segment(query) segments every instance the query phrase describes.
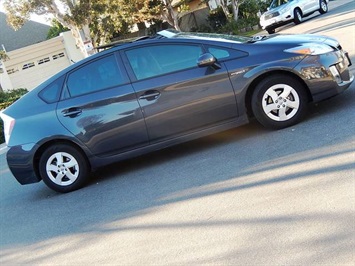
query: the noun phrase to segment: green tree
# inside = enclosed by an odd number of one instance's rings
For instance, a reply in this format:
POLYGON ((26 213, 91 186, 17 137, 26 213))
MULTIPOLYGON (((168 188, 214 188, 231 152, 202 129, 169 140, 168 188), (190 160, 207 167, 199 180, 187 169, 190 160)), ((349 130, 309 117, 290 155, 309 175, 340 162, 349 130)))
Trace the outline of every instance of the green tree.
POLYGON ((70 30, 69 28, 65 27, 55 19, 53 19, 51 24, 51 28, 49 30, 47 35, 47 39, 50 39, 56 37, 60 35, 60 33, 70 30))
POLYGON ((93 39, 95 43, 102 43, 106 41, 118 32, 126 32, 135 24, 141 24, 145 22, 151 22, 160 19, 165 19, 178 30, 178 20, 173 10, 171 0, 73 0, 4 0, 4 6, 7 11, 7 19, 9 24, 15 29, 20 28, 29 18, 31 14, 44 15, 49 15, 55 18, 62 26, 70 29, 78 40, 87 41, 93 39))

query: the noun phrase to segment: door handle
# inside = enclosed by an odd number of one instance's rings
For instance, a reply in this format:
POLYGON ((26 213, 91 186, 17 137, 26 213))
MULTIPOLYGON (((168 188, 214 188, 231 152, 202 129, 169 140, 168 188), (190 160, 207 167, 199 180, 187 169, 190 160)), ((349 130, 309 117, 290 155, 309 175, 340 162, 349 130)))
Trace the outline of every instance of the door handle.
POLYGON ((160 92, 155 90, 150 90, 148 91, 147 91, 142 95, 138 98, 141 100, 146 100, 150 101, 155 100, 160 96, 160 92))
POLYGON ((80 108, 76 107, 71 107, 73 108, 69 108, 62 111, 64 117, 68 117, 73 118, 80 115, 82 112, 82 110, 80 108))

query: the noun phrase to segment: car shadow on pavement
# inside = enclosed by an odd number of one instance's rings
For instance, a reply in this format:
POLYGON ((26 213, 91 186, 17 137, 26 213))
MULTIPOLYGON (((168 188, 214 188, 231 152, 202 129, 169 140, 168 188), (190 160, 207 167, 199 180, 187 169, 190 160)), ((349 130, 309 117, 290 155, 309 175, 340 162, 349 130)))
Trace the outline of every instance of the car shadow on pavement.
MULTIPOLYGON (((342 221, 350 221, 353 216, 346 213, 339 215, 324 213, 305 214, 302 216, 282 215, 255 216, 250 218, 230 219, 213 215, 208 219, 180 222, 175 221, 168 222, 159 220, 139 223, 134 218, 144 218, 154 213, 171 208, 177 203, 189 204, 194 201, 231 193, 242 192, 274 186, 301 179, 308 180, 347 171, 354 171, 355 167, 349 156, 355 152, 355 145, 349 145, 349 141, 354 142, 354 121, 346 121, 342 113, 347 112, 354 112, 354 84, 349 90, 336 97, 310 107, 310 112, 306 119, 298 125, 278 131, 269 131, 260 126, 255 120, 244 126, 129 160, 111 165, 95 172, 88 186, 80 190, 66 194, 59 194, 48 189, 45 185, 28 187, 34 191, 30 196, 22 197, 13 193, 14 203, 7 202, 8 208, 20 208, 24 203, 27 206, 21 210, 26 223, 14 225, 7 221, 0 221, 1 225, 10 230, 3 230, 0 242, 1 262, 5 265, 14 261, 14 247, 21 247, 21 254, 16 253, 17 261, 23 264, 36 264, 48 261, 51 257, 66 256, 75 250, 79 251, 84 248, 96 244, 99 238, 124 232, 143 234, 148 231, 158 235, 163 230, 185 230, 192 227, 202 231, 208 228, 240 227, 253 228, 252 234, 258 244, 250 249, 255 255, 262 248, 268 247, 267 239, 275 237, 288 237, 289 228, 298 223, 309 226, 334 222, 336 230, 316 236, 312 240, 312 248, 326 242, 333 248, 341 247, 345 256, 351 254, 350 236, 345 233, 350 227, 342 221), (333 125, 328 125, 323 122, 330 118, 335 121, 333 125), (260 229, 267 226, 267 231, 260 229)), ((309 264, 315 257, 301 257, 295 264, 309 264)), ((291 249, 304 243, 300 240, 288 243, 291 249)), ((122 234, 117 243, 129 243, 122 234)), ((207 243, 200 243, 201 248, 209 250, 207 243)), ((323 257, 318 259, 331 259, 329 255, 322 253, 323 257)), ((234 254, 247 252, 241 247, 234 254)), ((240 199, 231 199, 231 204, 237 204, 240 199)), ((340 179, 331 179, 326 182, 340 182, 340 179)), ((226 252, 223 256, 234 256, 226 252)), ((142 257, 146 254, 136 254, 142 257)))

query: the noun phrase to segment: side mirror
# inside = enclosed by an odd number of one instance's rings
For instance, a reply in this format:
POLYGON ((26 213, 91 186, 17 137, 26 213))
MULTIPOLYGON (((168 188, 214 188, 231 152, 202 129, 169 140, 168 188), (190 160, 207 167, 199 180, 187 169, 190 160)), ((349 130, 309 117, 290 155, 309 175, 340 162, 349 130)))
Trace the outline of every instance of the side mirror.
POLYGON ((221 67, 217 62, 217 60, 213 55, 209 53, 205 53, 199 57, 197 61, 197 65, 200 67, 206 67, 210 66, 214 68, 215 69, 220 69, 221 67))

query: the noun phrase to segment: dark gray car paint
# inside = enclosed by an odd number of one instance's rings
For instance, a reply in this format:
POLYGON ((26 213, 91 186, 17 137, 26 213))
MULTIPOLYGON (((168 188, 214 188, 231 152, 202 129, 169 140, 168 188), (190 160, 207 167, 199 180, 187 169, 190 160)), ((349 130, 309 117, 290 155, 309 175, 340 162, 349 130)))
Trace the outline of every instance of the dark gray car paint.
MULTIPOLYGON (((347 88, 351 83, 338 85, 332 78, 329 72, 318 78, 312 78, 302 69, 334 64, 343 60, 343 55, 335 53, 313 57, 285 53, 284 50, 307 42, 327 43, 337 47, 337 42, 329 38, 310 35, 294 38, 290 36, 276 36, 254 43, 238 43, 196 39, 171 39, 162 41, 169 43, 199 43, 204 46, 213 45, 238 49, 249 55, 219 62, 222 68, 218 70, 211 67, 193 68, 155 78, 137 81, 131 71, 125 58, 117 56, 119 64, 124 64, 131 82, 118 87, 69 99, 63 94, 61 101, 51 104, 44 103, 37 95, 47 84, 90 61, 105 55, 141 45, 155 44, 155 40, 138 42, 107 50, 84 60, 62 71, 26 95, 16 103, 6 109, 4 113, 16 118, 16 124, 11 136, 7 158, 10 169, 20 183, 25 184, 41 181, 36 171, 39 156, 46 146, 61 141, 69 142, 81 149, 90 163, 92 169, 116 161, 124 159, 234 127, 248 122, 246 100, 248 91, 258 79, 274 73, 287 73, 296 77, 309 87, 313 100, 320 100, 333 96, 347 88), (158 93, 157 99, 140 99, 146 92, 158 93), (74 117, 63 117, 62 110, 74 108, 74 117), (75 116, 75 108, 81 109, 75 116)), ((349 76, 348 70, 341 70, 343 77, 349 76)))

